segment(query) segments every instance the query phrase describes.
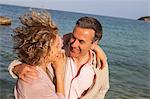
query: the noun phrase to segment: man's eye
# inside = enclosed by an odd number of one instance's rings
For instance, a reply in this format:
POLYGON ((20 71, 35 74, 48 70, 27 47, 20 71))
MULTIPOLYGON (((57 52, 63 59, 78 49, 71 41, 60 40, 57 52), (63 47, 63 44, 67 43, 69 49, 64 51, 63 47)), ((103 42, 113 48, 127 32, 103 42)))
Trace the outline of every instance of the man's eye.
POLYGON ((84 41, 83 40, 79 40, 80 43, 83 44, 84 44, 84 41))

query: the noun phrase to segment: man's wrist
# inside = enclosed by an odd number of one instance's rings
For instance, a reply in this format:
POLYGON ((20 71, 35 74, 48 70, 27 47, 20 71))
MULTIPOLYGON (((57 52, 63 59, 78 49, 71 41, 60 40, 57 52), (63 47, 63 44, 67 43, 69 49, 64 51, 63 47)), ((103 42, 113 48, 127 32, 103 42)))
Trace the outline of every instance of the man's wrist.
POLYGON ((21 65, 19 64, 17 65, 13 68, 12 72, 18 77, 18 71, 17 73, 18 67, 18 65, 21 65))
POLYGON ((18 60, 14 60, 14 61, 10 63, 8 69, 11 76, 16 79, 17 78, 18 78, 15 72, 14 73, 14 68, 18 65, 22 63, 18 60))

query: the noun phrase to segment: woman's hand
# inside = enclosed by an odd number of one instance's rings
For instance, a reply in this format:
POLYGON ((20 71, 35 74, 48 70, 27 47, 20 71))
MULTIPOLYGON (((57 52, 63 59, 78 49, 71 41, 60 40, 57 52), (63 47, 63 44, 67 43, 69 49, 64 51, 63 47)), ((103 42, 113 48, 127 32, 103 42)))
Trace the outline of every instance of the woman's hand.
POLYGON ((91 48, 94 52, 95 50, 96 55, 96 59, 97 61, 96 62, 99 68, 102 69, 106 66, 107 60, 106 54, 105 53, 97 44, 93 44, 91 48))
POLYGON ((53 66, 56 78, 56 92, 58 92, 64 94, 64 78, 65 70, 64 72, 65 68, 66 60, 65 52, 60 51, 62 52, 58 53, 58 54, 55 59, 52 63, 52 67, 53 66))
POLYGON ((52 61, 52 65, 54 69, 56 74, 59 73, 64 73, 64 67, 66 63, 66 59, 65 52, 66 51, 62 50, 56 55, 55 60, 52 61))
POLYGON ((70 39, 72 35, 72 33, 68 33, 64 35, 63 36, 63 48, 65 48, 67 46, 70 39))

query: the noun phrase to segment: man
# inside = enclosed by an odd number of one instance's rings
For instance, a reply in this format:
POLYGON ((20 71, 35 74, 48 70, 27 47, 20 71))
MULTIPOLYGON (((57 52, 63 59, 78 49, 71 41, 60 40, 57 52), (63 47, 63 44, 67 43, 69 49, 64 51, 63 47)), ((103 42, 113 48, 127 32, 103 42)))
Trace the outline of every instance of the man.
POLYGON ((96 69, 95 58, 95 54, 92 52, 91 47, 98 43, 102 36, 102 27, 98 20, 95 19, 91 17, 82 17, 77 21, 71 37, 67 48, 68 48, 69 51, 65 51, 69 53, 68 54, 69 58, 67 63, 69 64, 67 68, 66 72, 66 76, 65 76, 67 80, 66 79, 65 85, 66 95, 68 95, 67 99, 74 99, 83 98, 90 99, 94 99, 98 98, 99 99, 103 99, 109 87, 108 71, 108 67, 106 65, 102 70, 96 69), (96 88, 96 84, 98 84, 97 86, 96 88), (100 80, 100 83, 99 81, 97 80, 100 80), (95 90, 94 88, 95 86, 95 90))
MULTIPOLYGON (((76 23, 76 25, 73 31, 73 33, 69 34, 69 41, 67 45, 68 46, 65 46, 66 53, 68 57, 67 60, 67 64, 65 70, 66 70, 65 75, 65 95, 66 99, 103 99, 105 95, 109 88, 109 78, 108 67, 107 62, 103 63, 106 65, 102 68, 100 70, 96 63, 96 58, 95 53, 90 49, 92 48, 98 43, 102 36, 102 27, 100 23, 97 19, 90 17, 81 17, 76 23)), ((36 77, 36 73, 35 73, 34 69, 30 69, 25 65, 22 64, 22 65, 15 66, 14 70, 12 71, 16 74, 22 79, 26 81, 29 81, 29 78, 36 77), (30 72, 31 75, 27 75, 23 72, 21 72, 26 70, 22 68, 27 68, 26 71, 30 72)), ((99 48, 95 48, 97 51, 97 49, 100 50, 99 48)), ((30 68, 33 68, 31 65, 30 68)))

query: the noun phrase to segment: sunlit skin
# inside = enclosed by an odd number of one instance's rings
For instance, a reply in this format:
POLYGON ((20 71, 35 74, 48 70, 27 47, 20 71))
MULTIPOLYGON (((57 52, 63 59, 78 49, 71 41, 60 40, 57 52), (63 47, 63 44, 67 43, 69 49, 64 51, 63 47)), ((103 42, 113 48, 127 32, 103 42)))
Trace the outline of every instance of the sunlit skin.
POLYGON ((76 26, 72 34, 72 36, 70 40, 70 45, 69 47, 70 51, 69 53, 70 57, 74 58, 74 60, 75 58, 77 62, 79 62, 84 59, 87 60, 89 59, 89 51, 93 43, 92 44, 93 37, 94 39, 95 31, 92 29, 81 28, 77 26, 76 26))
POLYGON ((51 60, 56 60, 53 58, 58 57, 56 56, 60 53, 62 46, 61 41, 62 43, 61 38, 59 35, 57 35, 55 40, 54 41, 54 42, 51 46, 51 52, 50 57, 51 55, 51 60))

